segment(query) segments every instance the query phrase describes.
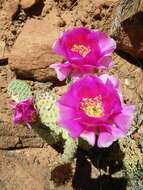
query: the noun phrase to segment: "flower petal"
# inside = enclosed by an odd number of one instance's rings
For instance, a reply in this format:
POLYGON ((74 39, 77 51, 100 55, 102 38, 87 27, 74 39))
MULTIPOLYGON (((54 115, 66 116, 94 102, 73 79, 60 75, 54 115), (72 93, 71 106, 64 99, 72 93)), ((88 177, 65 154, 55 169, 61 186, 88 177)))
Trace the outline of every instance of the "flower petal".
POLYGON ((17 111, 14 116, 13 118, 13 122, 15 125, 20 123, 22 120, 22 113, 21 113, 18 111, 17 111))
POLYGON ((99 134, 99 135, 97 143, 98 147, 108 147, 113 143, 115 138, 114 137, 113 135, 107 132, 102 132, 100 133, 99 134))
POLYGON ((115 117, 114 120, 118 127, 124 131, 125 132, 127 132, 131 124, 133 118, 133 114, 135 110, 135 106, 133 105, 129 105, 131 106, 124 106, 122 112, 115 117))
POLYGON ((112 129, 112 135, 117 139, 118 139, 122 138, 126 136, 126 133, 119 128, 115 127, 117 126, 112 126, 112 127, 111 131, 112 129))
POLYGON ((85 132, 81 132, 83 133, 79 136, 82 138, 86 140, 90 145, 94 146, 96 138, 95 132, 83 131, 85 132))
POLYGON ((72 138, 73 136, 74 140, 75 138, 79 137, 82 132, 84 128, 83 126, 79 124, 77 120, 69 120, 62 122, 63 121, 58 122, 59 126, 60 126, 68 130, 68 131, 72 138))
POLYGON ((106 68, 110 69, 111 68, 113 64, 111 56, 103 56, 105 57, 101 57, 98 61, 98 66, 99 64, 98 68, 103 69, 108 69, 106 68))
POLYGON ((118 89, 119 87, 119 80, 114 77, 114 76, 106 74, 102 74, 104 75, 100 75, 99 78, 104 82, 102 83, 106 84, 107 80, 111 80, 110 81, 114 87, 118 89))
POLYGON ((65 33, 61 33, 60 37, 55 41, 52 47, 53 51, 58 54, 62 56, 65 56, 65 50, 63 49, 62 42, 62 37, 64 34, 65 33))
POLYGON ((116 44, 115 40, 111 38, 106 34, 102 32, 100 32, 98 31, 99 46, 100 46, 102 53, 103 54, 107 56, 107 55, 111 55, 112 52, 113 54, 113 52, 116 48, 116 44))
POLYGON ((69 63, 64 63, 66 64, 60 63, 56 63, 51 65, 48 67, 55 69, 55 70, 57 74, 57 78, 61 81, 65 80, 68 76, 70 73, 72 69, 71 64, 69 63))
POLYGON ((72 108, 64 105, 57 102, 57 105, 59 109, 59 119, 58 120, 62 122, 66 120, 73 119, 75 118, 75 110, 72 108))

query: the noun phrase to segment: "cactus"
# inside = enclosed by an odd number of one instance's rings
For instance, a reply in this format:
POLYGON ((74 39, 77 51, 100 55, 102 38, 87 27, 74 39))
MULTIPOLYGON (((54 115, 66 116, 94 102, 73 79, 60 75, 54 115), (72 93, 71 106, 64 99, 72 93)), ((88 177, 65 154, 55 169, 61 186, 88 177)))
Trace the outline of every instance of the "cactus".
MULTIPOLYGON (((50 92, 46 92, 38 91, 40 92, 36 92, 35 102, 37 109, 39 113, 39 117, 43 125, 44 124, 47 128, 47 136, 49 141, 47 142, 50 144, 55 144, 59 142, 64 142, 64 148, 62 157, 60 161, 60 163, 70 163, 73 158, 78 146, 78 142, 74 140, 70 137, 68 133, 65 129, 58 127, 57 123, 58 113, 58 109, 55 104, 58 98, 58 96, 54 93, 50 92)), ((19 80, 12 80, 8 87, 8 92, 11 97, 11 98, 17 102, 19 102, 25 99, 30 98, 32 97, 32 93, 29 86, 28 86, 26 82, 19 80)), ((87 145, 81 146, 85 143, 81 143, 79 140, 79 144, 82 148, 85 146, 86 148, 84 149, 87 149, 87 145)))
POLYGON ((19 102, 25 99, 30 98, 32 97, 32 93, 30 88, 27 84, 27 83, 21 80, 12 80, 8 87, 8 93, 12 99, 16 101, 17 102, 19 102))
MULTIPOLYGON (((70 162, 73 158, 77 148, 77 142, 72 139, 68 134, 67 131, 57 126, 56 119, 57 121, 58 113, 58 109, 55 105, 56 101, 58 97, 54 94, 53 94, 46 92, 37 92, 36 95, 36 101, 35 101, 37 109, 38 109, 40 118, 43 125, 44 124, 47 128, 47 135, 49 144, 55 144, 59 142, 64 141, 65 142, 64 146, 64 150, 61 161, 62 163, 66 163, 70 162)), ((8 93, 12 99, 18 103, 23 100, 32 97, 32 93, 29 86, 28 87, 27 83, 21 80, 12 80, 8 87, 8 93)))
POLYGON ((74 158, 75 153, 77 149, 77 143, 74 141, 73 140, 71 137, 68 137, 65 141, 64 147, 64 151, 62 157, 61 162, 67 163, 71 162, 74 158))
MULTIPOLYGON (((72 139, 68 134, 67 131, 62 128, 58 127, 57 123, 56 123, 58 115, 58 109, 55 104, 57 100, 58 96, 55 95, 57 94, 46 92, 38 92, 36 95, 36 105, 39 112, 39 115, 42 123, 49 129, 53 132, 54 132, 56 137, 55 139, 55 143, 57 143, 57 141, 61 141, 61 140, 65 141, 64 147, 64 151, 62 156, 61 163, 67 163, 71 161, 74 157, 74 155, 77 149, 77 142, 72 139)), ((49 135, 48 133, 47 135, 49 135)))
POLYGON ((120 147, 124 154, 125 154, 123 159, 123 163, 125 168, 126 173, 129 183, 129 190, 139 190, 143 189, 143 184, 141 183, 141 179, 143 176, 142 158, 142 154, 140 148, 137 146, 136 141, 133 140, 128 137, 127 139, 123 139, 119 141, 120 147))

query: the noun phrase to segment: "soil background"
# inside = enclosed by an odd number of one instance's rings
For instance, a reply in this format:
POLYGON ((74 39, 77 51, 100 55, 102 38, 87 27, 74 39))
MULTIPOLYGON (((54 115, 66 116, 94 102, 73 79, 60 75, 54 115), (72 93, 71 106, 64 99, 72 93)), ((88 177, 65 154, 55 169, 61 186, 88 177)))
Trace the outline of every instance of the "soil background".
MULTIPOLYGON (((58 146, 52 147, 48 144, 46 133, 46 129, 38 125, 30 133, 25 126, 14 127, 12 123, 12 112, 9 105, 10 100, 7 93, 7 87, 10 81, 14 78, 18 78, 27 81, 33 90, 42 89, 49 90, 53 85, 53 89, 58 94, 62 93, 64 87, 55 80, 56 76, 54 71, 49 70, 48 65, 60 58, 55 57, 52 52, 52 44, 62 31, 68 28, 79 26, 84 26, 93 29, 99 29, 108 33, 110 29, 112 20, 112 15, 117 2, 116 0, 60 0, 62 1, 54 0, 36 1, 0 0, 0 190, 71 190, 75 189, 78 190, 123 190, 130 189, 125 171, 123 159, 125 153, 120 148, 118 142, 114 143, 110 148, 101 150, 94 147, 88 153, 78 149, 77 158, 70 165, 62 166, 55 169, 61 154, 59 150, 58 146), (43 55, 42 58, 36 57, 36 50, 43 55), (49 62, 45 61, 49 58, 49 62), (47 46, 49 49, 47 53, 47 46), (33 41, 36 41, 34 45, 33 41), (29 50, 31 51, 29 56, 29 50), (47 57, 44 57, 46 53, 47 57)), ((138 149, 141 160, 143 157, 142 151, 143 145, 143 71, 143 60, 118 50, 113 55, 113 59, 114 65, 110 73, 118 77, 120 81, 124 100, 126 104, 136 104, 136 111, 130 133, 126 140, 122 141, 126 150, 131 149, 127 153, 134 152, 135 148, 138 149), (128 146, 128 142, 133 142, 134 146, 128 146)))

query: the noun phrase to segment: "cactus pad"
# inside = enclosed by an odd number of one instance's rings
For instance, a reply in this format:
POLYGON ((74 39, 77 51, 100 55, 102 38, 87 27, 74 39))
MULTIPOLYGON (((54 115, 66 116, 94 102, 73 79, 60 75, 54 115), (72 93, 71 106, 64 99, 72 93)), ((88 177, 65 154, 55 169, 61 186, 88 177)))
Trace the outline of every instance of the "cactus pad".
POLYGON ((58 113, 58 109, 56 105, 56 100, 57 102, 58 97, 55 93, 43 92, 38 92, 36 95, 36 105, 39 112, 39 115, 42 123, 49 129, 53 132, 59 137, 59 141, 65 141, 64 148, 64 153, 63 153, 61 162, 63 163, 67 163, 71 161, 72 160, 77 149, 77 142, 72 139, 67 132, 67 131, 62 128, 60 128, 57 124, 58 113))
POLYGON ((21 80, 19 80, 15 79, 17 80, 12 80, 8 87, 8 93, 11 97, 11 98, 17 102, 19 102, 25 99, 30 98, 32 97, 32 93, 30 88, 27 83, 21 80))

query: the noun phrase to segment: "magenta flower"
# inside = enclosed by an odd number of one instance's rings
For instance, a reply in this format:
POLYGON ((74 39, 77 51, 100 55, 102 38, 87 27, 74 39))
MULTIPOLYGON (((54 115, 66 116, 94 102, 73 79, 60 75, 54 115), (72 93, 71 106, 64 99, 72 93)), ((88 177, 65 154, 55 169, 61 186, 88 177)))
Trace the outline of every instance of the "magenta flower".
POLYGON ((26 99, 18 103, 13 103, 12 107, 13 106, 14 113, 13 122, 15 125, 20 124, 26 124, 27 126, 27 127, 31 129, 31 125, 30 125, 32 122, 34 118, 35 117, 37 112, 34 106, 34 102, 32 98, 30 99, 26 99))
POLYGON ((86 28, 82 27, 78 27, 80 28, 75 28, 67 31, 63 33, 63 34, 55 43, 53 47, 53 50, 58 54, 64 57, 67 62, 65 64, 61 63, 56 63, 50 66, 50 67, 55 69, 59 80, 64 80, 69 74, 73 77, 74 76, 81 76, 85 74, 94 72, 98 69, 104 69, 108 68, 112 66, 112 62, 111 55, 115 49, 116 47, 116 43, 112 38, 108 37, 105 33, 95 30, 90 30, 86 28))
POLYGON ((86 76, 72 84, 67 92, 61 97, 57 103, 59 110, 59 114, 58 125, 68 130, 69 134, 74 138, 82 137, 88 141, 92 145, 94 145, 96 141, 96 136, 98 137, 97 142, 98 147, 107 147, 111 145, 115 141, 120 138, 125 137, 130 126, 135 108, 133 105, 124 105, 121 99, 121 95, 119 93, 119 85, 117 80, 113 76, 109 76, 105 74, 99 77, 91 76, 86 76))

